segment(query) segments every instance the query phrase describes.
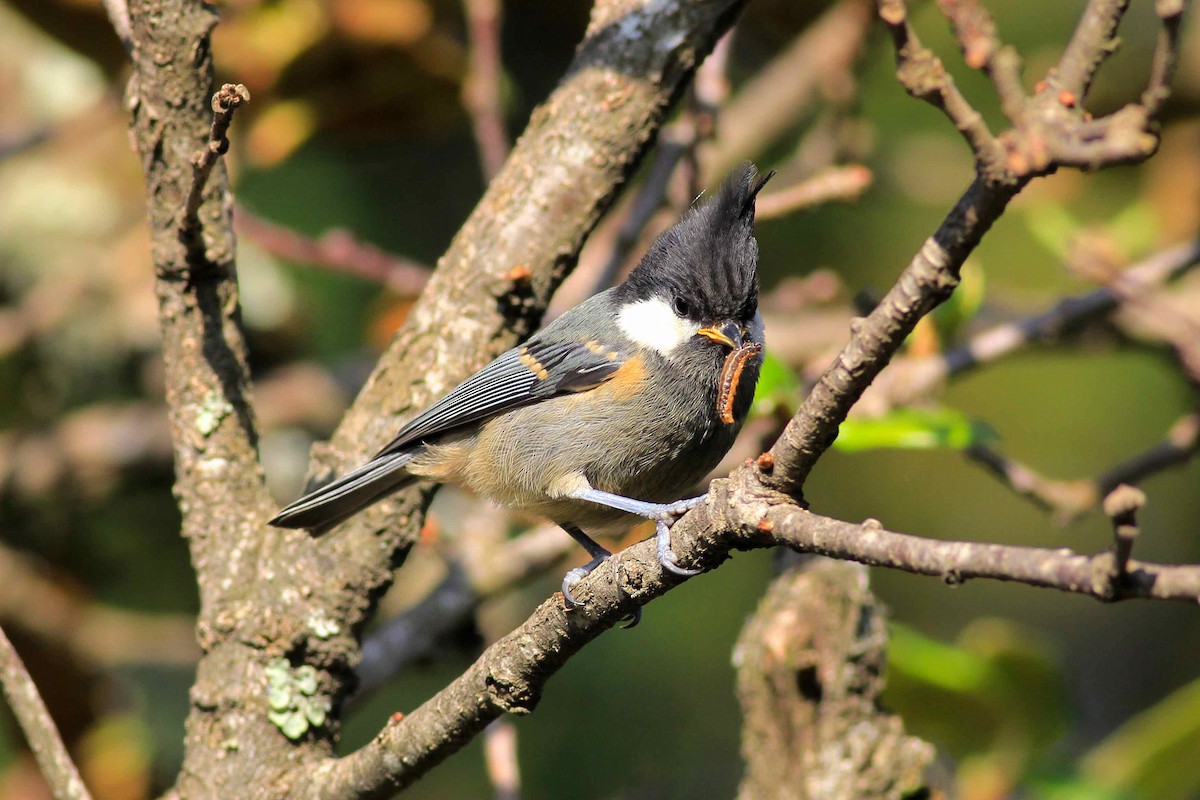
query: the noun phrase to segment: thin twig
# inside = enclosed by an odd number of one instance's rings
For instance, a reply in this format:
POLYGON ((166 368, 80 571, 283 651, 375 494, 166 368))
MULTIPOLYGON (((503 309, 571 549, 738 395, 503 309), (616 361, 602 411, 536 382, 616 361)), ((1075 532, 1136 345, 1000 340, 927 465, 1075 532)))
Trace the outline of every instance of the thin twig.
POLYGON ((308 237, 291 228, 265 220, 238 205, 235 214, 235 227, 259 247, 272 255, 285 259, 298 261, 332 271, 353 275, 385 285, 401 297, 414 297, 422 291, 430 275, 429 267, 407 258, 387 252, 369 243, 359 240, 349 231, 339 228, 328 231, 317 238, 308 237))
POLYGON ((1114 529, 1114 545, 1112 555, 1113 562, 1109 580, 1115 585, 1124 582, 1128 577, 1128 567, 1133 547, 1139 531, 1136 515, 1146 503, 1146 496, 1141 490, 1127 484, 1121 484, 1105 497, 1103 504, 1105 514, 1111 518, 1114 529))
POLYGON ((684 155, 694 142, 679 139, 670 131, 664 131, 656 148, 652 165, 648 174, 639 188, 632 205, 617 231, 608 257, 603 267, 596 277, 588 296, 604 291, 616 282, 622 267, 639 240, 643 231, 651 219, 663 206, 670 180, 684 155))
POLYGON ((929 103, 943 112, 968 142, 982 171, 994 176, 1001 176, 1004 171, 1005 153, 997 137, 993 135, 982 115, 964 97, 938 57, 921 43, 910 21, 905 0, 880 0, 879 13, 891 33, 897 61, 897 76, 901 84, 910 95, 929 103))
POLYGON ((504 123, 502 96, 503 70, 500 41, 502 18, 502 0, 463 0, 470 46, 469 67, 462 88, 462 101, 470 116, 485 181, 489 181, 502 168, 510 149, 509 139, 504 123))
POLYGON ((1127 565, 1127 580, 1116 586, 1108 579, 1112 556, 1107 551, 1090 557, 1065 548, 1053 549, 934 539, 889 531, 874 519, 858 524, 821 517, 792 506, 778 505, 766 507, 761 518, 740 509, 741 524, 769 530, 773 540, 802 551, 939 578, 954 586, 976 577, 1011 582, 1087 596, 1106 602, 1139 598, 1190 602, 1200 601, 1200 566, 1173 566, 1130 560, 1127 565))
POLYGON ((1021 81, 1021 61, 1015 49, 1000 42, 994 21, 980 0, 938 0, 939 7, 952 24, 966 64, 971 68, 983 70, 990 78, 999 98, 1002 110, 1010 121, 1017 122, 1023 114, 1027 101, 1027 96, 1021 81))
POLYGON ((1068 92, 1080 101, 1084 98, 1101 64, 1116 50, 1115 34, 1130 0, 1090 0, 1057 66, 1047 77, 1047 89, 1052 93, 1068 92))
POLYGON ((756 202, 756 218, 761 221, 782 216, 832 201, 851 202, 856 201, 870 185, 873 178, 871 171, 863 165, 856 165, 830 167, 792 186, 761 195, 756 202))
POLYGON ((229 145, 227 134, 237 108, 250 100, 249 90, 242 84, 224 84, 218 92, 213 95, 211 103, 213 114, 211 130, 208 143, 192 157, 193 173, 191 186, 184 206, 180 226, 181 235, 192 240, 198 240, 200 233, 199 209, 203 201, 204 188, 217 160, 228 151, 229 145))
POLYGON ((1155 4, 1156 12, 1163 23, 1160 29, 1147 88, 1142 95, 1140 102, 1149 116, 1154 117, 1160 112, 1162 103, 1169 95, 1170 84, 1178 63, 1179 51, 1179 37, 1184 7, 1184 0, 1158 0, 1155 4))
POLYGON ((61 581, 46 575, 46 568, 29 557, 0 544, 0 585, 5 589, 0 595, 0 616, 21 630, 50 642, 85 664, 107 667, 135 664, 193 665, 199 656, 192 619, 184 615, 150 614, 104 606, 64 587, 61 581))
POLYGON ((1171 426, 1163 440, 1140 453, 1111 467, 1100 475, 1094 481, 1098 495, 1103 496, 1123 483, 1136 483, 1165 469, 1183 464, 1200 454, 1200 411, 1183 415, 1171 426))
POLYGON ((1062 300, 1046 312, 1016 321, 996 326, 971 338, 965 345, 951 349, 941 356, 946 376, 958 375, 982 364, 991 362, 1029 344, 1053 339, 1089 320, 1098 318, 1113 311, 1122 303, 1141 296, 1182 275, 1200 263, 1200 241, 1189 241, 1159 251, 1122 271, 1119 279, 1102 288, 1062 300))
POLYGON ((133 41, 131 24, 127 0, 101 0, 111 25, 126 52, 131 54, 133 47, 133 41))
POLYGON ((838 0, 809 25, 782 52, 745 82, 723 107, 719 136, 701 155, 703 180, 712 182, 741 160, 761 152, 771 143, 777 141, 809 114, 831 86, 853 83, 849 76, 865 49, 864 44, 873 20, 873 0, 838 0))
POLYGON ((90 800, 90 795, 67 751, 39 692, 23 663, 5 634, 0 629, 0 685, 8 702, 24 733, 32 751, 57 800, 90 800))
POLYGON ((1057 523, 1065 526, 1098 507, 1102 499, 1122 484, 1138 482, 1172 467, 1186 463, 1200 453, 1200 413, 1193 412, 1183 416, 1174 423, 1162 441, 1133 456, 1118 463, 1091 479, 1061 480, 1050 478, 987 445, 977 444, 965 449, 964 455, 987 469, 1017 494, 1030 500, 1043 509, 1052 512, 1057 523))
POLYGON ((363 643, 361 660, 358 670, 359 683, 354 695, 355 702, 369 695, 406 666, 429 655, 446 634, 464 624, 484 601, 540 575, 567 556, 574 544, 555 526, 542 526, 520 536, 498 548, 490 548, 478 558, 464 559, 463 563, 452 562, 449 574, 420 602, 386 622, 368 636, 363 643))
POLYGON ((1100 496, 1091 482, 1085 480, 1067 481, 1049 478, 1028 466, 1000 452, 990 445, 976 443, 962 451, 965 457, 985 468, 1002 483, 1018 495, 1029 500, 1042 509, 1053 513, 1056 522, 1065 525, 1097 506, 1100 496))

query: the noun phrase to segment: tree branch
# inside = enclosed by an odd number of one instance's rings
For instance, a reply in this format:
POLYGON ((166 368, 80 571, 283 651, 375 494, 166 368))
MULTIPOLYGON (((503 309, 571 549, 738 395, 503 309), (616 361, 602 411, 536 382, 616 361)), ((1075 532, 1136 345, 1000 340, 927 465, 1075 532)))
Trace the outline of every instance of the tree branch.
POLYGON ((1122 484, 1135 483, 1169 468, 1186 463, 1200 453, 1200 413, 1193 412, 1183 416, 1174 423, 1162 441, 1131 457, 1116 464, 1094 478, 1081 480, 1054 480, 986 445, 974 445, 966 451, 965 455, 991 472, 1013 491, 1054 514, 1056 523, 1066 525, 1098 506, 1103 498, 1122 484))
POLYGON ((832 201, 854 202, 871 184, 873 177, 869 169, 859 164, 854 165, 829 167, 792 186, 761 195, 756 203, 756 220, 764 220, 782 216, 832 201))
POLYGON ((371 244, 359 241, 351 232, 341 228, 331 229, 314 240, 290 228, 266 220, 238 205, 235 214, 235 227, 258 247, 277 257, 301 262, 377 282, 386 286, 401 297, 414 297, 420 294, 429 279, 430 269, 426 266, 401 256, 386 252, 371 244))
POLYGON ((133 38, 133 72, 129 89, 134 138, 145 171, 169 410, 176 463, 176 490, 183 516, 183 527, 200 580, 201 620, 212 614, 228 586, 252 579, 245 555, 273 504, 266 491, 256 452, 256 437, 248 395, 249 371, 239 312, 228 184, 219 156, 229 115, 241 95, 235 88, 212 102, 209 38, 216 17, 211 7, 196 0, 133 0, 129 7, 133 38))
MULTIPOLYGON (((838 425, 921 317, 952 293, 962 261, 1033 173, 1006 167, 1002 171, 981 172, 936 232, 922 248, 875 310, 853 327, 851 341, 822 378, 770 452, 711 487, 706 502, 683 517, 672 530, 673 548, 684 566, 708 570, 725 561, 731 551, 784 544, 799 550, 940 577, 954 584, 977 576, 1012 581, 1111 600, 1139 597, 1196 601, 1200 596, 1200 567, 1174 567, 1129 561, 1124 581, 1110 581, 1101 559, 1059 550, 933 540, 887 531, 875 520, 859 525, 813 515, 788 500, 785 494, 797 494, 810 470, 835 438, 838 425)), ((297 784, 307 788, 305 796, 355 800, 397 792, 464 744, 503 712, 528 713, 536 705, 545 681, 575 652, 631 611, 667 591, 679 579, 661 570, 652 540, 633 545, 600 566, 577 586, 582 608, 567 611, 557 596, 543 603, 525 624, 493 645, 462 676, 407 717, 398 714, 367 746, 337 761, 327 761, 307 770, 297 784)), ((1113 8, 1114 26, 1123 9, 1113 8)), ((894 0, 882 0, 894 11, 894 0)))
POLYGON ((463 0, 470 46, 469 69, 462 90, 463 103, 470 115, 485 181, 489 181, 503 166, 510 149, 508 134, 505 129, 502 100, 503 67, 501 58, 500 39, 502 16, 502 0, 463 0))
POLYGON ((0 629, 0 686, 27 739, 31 749, 57 800, 90 800, 91 796, 82 781, 62 741, 56 726, 26 668, 5 634, 0 629))
MULTIPOLYGON (((430 491, 424 487, 388 499, 323 538, 264 526, 274 504, 267 498, 256 461, 229 232, 229 200, 221 161, 213 167, 197 217, 204 223, 204 261, 198 264, 181 244, 176 227, 160 224, 168 209, 176 218, 187 194, 191 152, 208 139, 209 33, 215 19, 209 6, 196 0, 135 0, 131 6, 135 44, 135 130, 149 178, 173 426, 177 432, 178 493, 203 595, 197 634, 204 649, 192 690, 184 763, 176 789, 181 796, 244 796, 249 785, 299 792, 306 765, 330 763, 341 708, 359 655, 358 635, 417 535, 430 491), (292 741, 268 719, 268 673, 286 682, 302 664, 318 671, 313 707, 334 708, 292 741)), ((580 246, 636 164, 703 57, 738 14, 745 0, 599 0, 569 72, 543 105, 442 259, 422 296, 329 444, 314 455, 314 474, 341 471, 363 459, 419 409, 538 327, 549 297, 575 262, 580 246)))
POLYGON ((0 595, 0 617, 13 622, 15 627, 52 642, 83 663, 111 667, 136 663, 192 665, 199 655, 191 619, 183 615, 141 613, 104 606, 62 586, 61 581, 45 575, 45 568, 19 552, 0 544, 0 585, 5 589, 0 595))
POLYGON ((733 654, 739 702, 743 713, 742 754, 747 766, 738 795, 743 800, 766 798, 821 798, 825 800, 900 800, 931 795, 924 775, 936 756, 932 745, 905 733, 902 719, 883 709, 880 699, 885 683, 888 638, 886 611, 869 591, 867 570, 863 566, 816 558, 802 567, 789 569, 774 580, 740 635, 733 654))

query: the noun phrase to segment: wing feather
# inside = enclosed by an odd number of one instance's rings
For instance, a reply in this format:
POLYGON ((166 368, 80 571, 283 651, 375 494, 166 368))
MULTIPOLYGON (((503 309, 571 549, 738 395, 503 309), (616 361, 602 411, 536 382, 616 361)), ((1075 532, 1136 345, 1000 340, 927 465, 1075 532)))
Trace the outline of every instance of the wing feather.
POLYGON ((613 375, 625 360, 620 353, 587 346, 584 342, 546 342, 530 341, 527 345, 507 351, 411 420, 376 457, 399 452, 429 438, 512 409, 538 402, 562 394, 595 388, 613 375))

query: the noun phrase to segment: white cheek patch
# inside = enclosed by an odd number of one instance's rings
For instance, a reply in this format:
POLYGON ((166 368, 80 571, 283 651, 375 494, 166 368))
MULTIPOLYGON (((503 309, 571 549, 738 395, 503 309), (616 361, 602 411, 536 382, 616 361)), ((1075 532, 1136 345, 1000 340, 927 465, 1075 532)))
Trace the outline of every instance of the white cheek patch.
POLYGON ((658 299, 649 299, 626 304, 620 310, 618 316, 618 324, 623 333, 635 342, 645 347, 654 349, 667 358, 680 344, 694 336, 699 329, 698 324, 680 318, 665 301, 658 299))

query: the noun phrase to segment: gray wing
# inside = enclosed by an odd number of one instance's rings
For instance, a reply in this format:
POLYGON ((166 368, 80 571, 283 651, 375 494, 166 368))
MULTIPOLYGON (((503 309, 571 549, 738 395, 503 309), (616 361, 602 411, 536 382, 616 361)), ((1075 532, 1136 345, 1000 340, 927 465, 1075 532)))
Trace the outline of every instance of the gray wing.
POLYGON ((608 380, 625 362, 625 355, 614 349, 606 349, 596 342, 541 342, 532 340, 526 345, 507 351, 414 418, 375 457, 398 453, 429 438, 512 409, 538 402, 562 394, 589 390, 608 380))

